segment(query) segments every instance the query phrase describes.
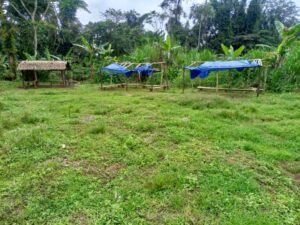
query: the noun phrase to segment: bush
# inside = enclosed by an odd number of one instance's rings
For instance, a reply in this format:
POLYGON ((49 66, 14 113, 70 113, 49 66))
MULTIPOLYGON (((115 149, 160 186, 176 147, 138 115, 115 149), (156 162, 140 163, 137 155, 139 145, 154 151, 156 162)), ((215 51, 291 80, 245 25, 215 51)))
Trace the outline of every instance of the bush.
POLYGON ((268 76, 268 89, 272 91, 278 92, 282 92, 299 90, 300 74, 300 60, 299 62, 300 54, 300 47, 298 46, 291 49, 291 50, 287 55, 285 60, 281 68, 275 69, 270 70, 268 76))

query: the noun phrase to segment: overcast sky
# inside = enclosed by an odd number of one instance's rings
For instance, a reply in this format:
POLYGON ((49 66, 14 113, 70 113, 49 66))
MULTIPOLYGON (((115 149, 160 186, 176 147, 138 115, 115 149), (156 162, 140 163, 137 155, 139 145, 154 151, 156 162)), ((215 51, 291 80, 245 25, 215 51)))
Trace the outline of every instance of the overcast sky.
MULTIPOLYGON (((101 13, 106 11, 106 10, 110 8, 126 10, 134 9, 138 12, 142 14, 145 13, 155 10, 159 10, 159 4, 163 1, 161 0, 86 0, 87 4, 88 2, 88 7, 91 12, 92 13, 88 13, 83 11, 79 11, 78 16, 80 20, 83 24, 86 24, 91 21, 92 22, 99 21, 101 18, 101 13)), ((193 3, 200 3, 204 1, 205 0, 186 0, 184 4, 185 11, 187 11, 193 3)), ((299 6, 300 6, 300 0, 294 0, 299 6)))

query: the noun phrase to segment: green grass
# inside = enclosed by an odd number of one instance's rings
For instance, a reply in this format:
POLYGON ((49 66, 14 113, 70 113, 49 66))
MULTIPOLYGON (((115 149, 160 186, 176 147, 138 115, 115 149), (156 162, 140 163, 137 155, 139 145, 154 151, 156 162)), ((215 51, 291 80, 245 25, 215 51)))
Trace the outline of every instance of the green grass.
POLYGON ((152 93, 142 90, 101 92, 97 85, 84 85, 71 89, 49 89, 27 90, 17 89, 16 84, 1 82, 0 88, 0 224, 215 224, 300 224, 299 164, 300 158, 300 94, 266 94, 257 99, 255 95, 200 93, 190 90, 183 96, 178 89, 163 93, 152 93))

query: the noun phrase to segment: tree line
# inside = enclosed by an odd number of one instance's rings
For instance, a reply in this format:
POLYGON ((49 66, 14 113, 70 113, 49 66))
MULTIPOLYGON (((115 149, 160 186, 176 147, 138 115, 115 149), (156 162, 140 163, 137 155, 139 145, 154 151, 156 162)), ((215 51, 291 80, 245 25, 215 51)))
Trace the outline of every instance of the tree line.
POLYGON ((88 12, 88 4, 83 0, 0 0, 0 52, 6 57, 12 73, 15 74, 16 61, 29 58, 36 59, 47 58, 48 54, 64 57, 73 49, 73 61, 79 60, 82 55, 78 49, 74 49, 74 43, 80 43, 83 36, 92 45, 98 46, 109 42, 114 50, 113 55, 118 56, 131 53, 134 49, 147 44, 160 41, 167 32, 176 43, 188 49, 199 49, 209 48, 217 51, 221 51, 220 44, 231 45, 235 47, 244 45, 248 48, 252 48, 258 44, 274 46, 279 43, 280 37, 276 29, 275 21, 279 19, 287 28, 299 22, 299 11, 295 3, 291 0, 208 0, 200 4, 194 4, 188 14, 183 9, 183 0, 163 0, 160 5, 161 11, 152 11, 142 15, 134 10, 127 11, 112 9, 106 10, 102 15, 103 20, 96 22, 91 22, 84 27, 77 17, 78 10, 82 9, 88 12))

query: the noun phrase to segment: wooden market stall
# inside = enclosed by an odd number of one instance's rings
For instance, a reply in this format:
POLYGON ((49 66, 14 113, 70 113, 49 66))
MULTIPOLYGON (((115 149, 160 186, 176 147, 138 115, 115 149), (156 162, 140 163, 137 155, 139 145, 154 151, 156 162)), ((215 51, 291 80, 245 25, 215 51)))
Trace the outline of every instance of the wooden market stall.
POLYGON ((40 83, 38 72, 44 71, 53 72, 51 71, 59 72, 61 79, 59 80, 51 80, 50 78, 50 83, 47 87, 59 86, 62 87, 70 86, 72 83, 67 77, 66 75, 67 71, 71 69, 70 65, 68 62, 64 61, 21 61, 16 70, 21 71, 22 75, 23 86, 24 88, 33 87, 35 88, 39 87, 43 87, 40 83))
POLYGON ((141 63, 124 62, 122 63, 113 63, 107 66, 100 69, 101 73, 101 89, 105 90, 117 88, 124 88, 128 89, 128 87, 136 87, 147 88, 151 91, 158 90, 163 90, 167 89, 169 85, 168 78, 166 75, 166 64, 163 62, 141 63), (153 74, 161 72, 160 81, 160 85, 149 84, 149 82, 153 78, 153 74), (113 74, 121 75, 125 75, 126 82, 118 83, 113 83, 113 74), (103 79, 103 72, 109 73, 110 77, 110 84, 104 86, 103 79), (129 82, 129 78, 131 78, 136 75, 134 82, 129 82))
POLYGON ((183 71, 182 81, 183 83, 183 93, 185 89, 185 81, 186 71, 190 71, 190 75, 191 80, 195 79, 195 78, 199 77, 203 79, 208 77, 211 72, 216 72, 216 86, 214 87, 198 86, 197 89, 200 90, 213 90, 217 92, 220 91, 229 91, 252 92, 256 92, 258 96, 260 93, 264 91, 265 86, 267 77, 267 67, 265 67, 265 70, 261 70, 263 66, 262 60, 258 59, 254 60, 242 60, 220 61, 198 62, 194 62, 190 65, 184 68, 183 71), (228 71, 233 70, 242 71, 246 69, 252 69, 260 69, 258 77, 257 85, 255 86, 239 88, 227 88, 219 86, 219 76, 218 71, 228 71), (261 81, 263 71, 264 80, 263 89, 261 83, 261 81), (196 63, 200 66, 195 66, 196 63))

